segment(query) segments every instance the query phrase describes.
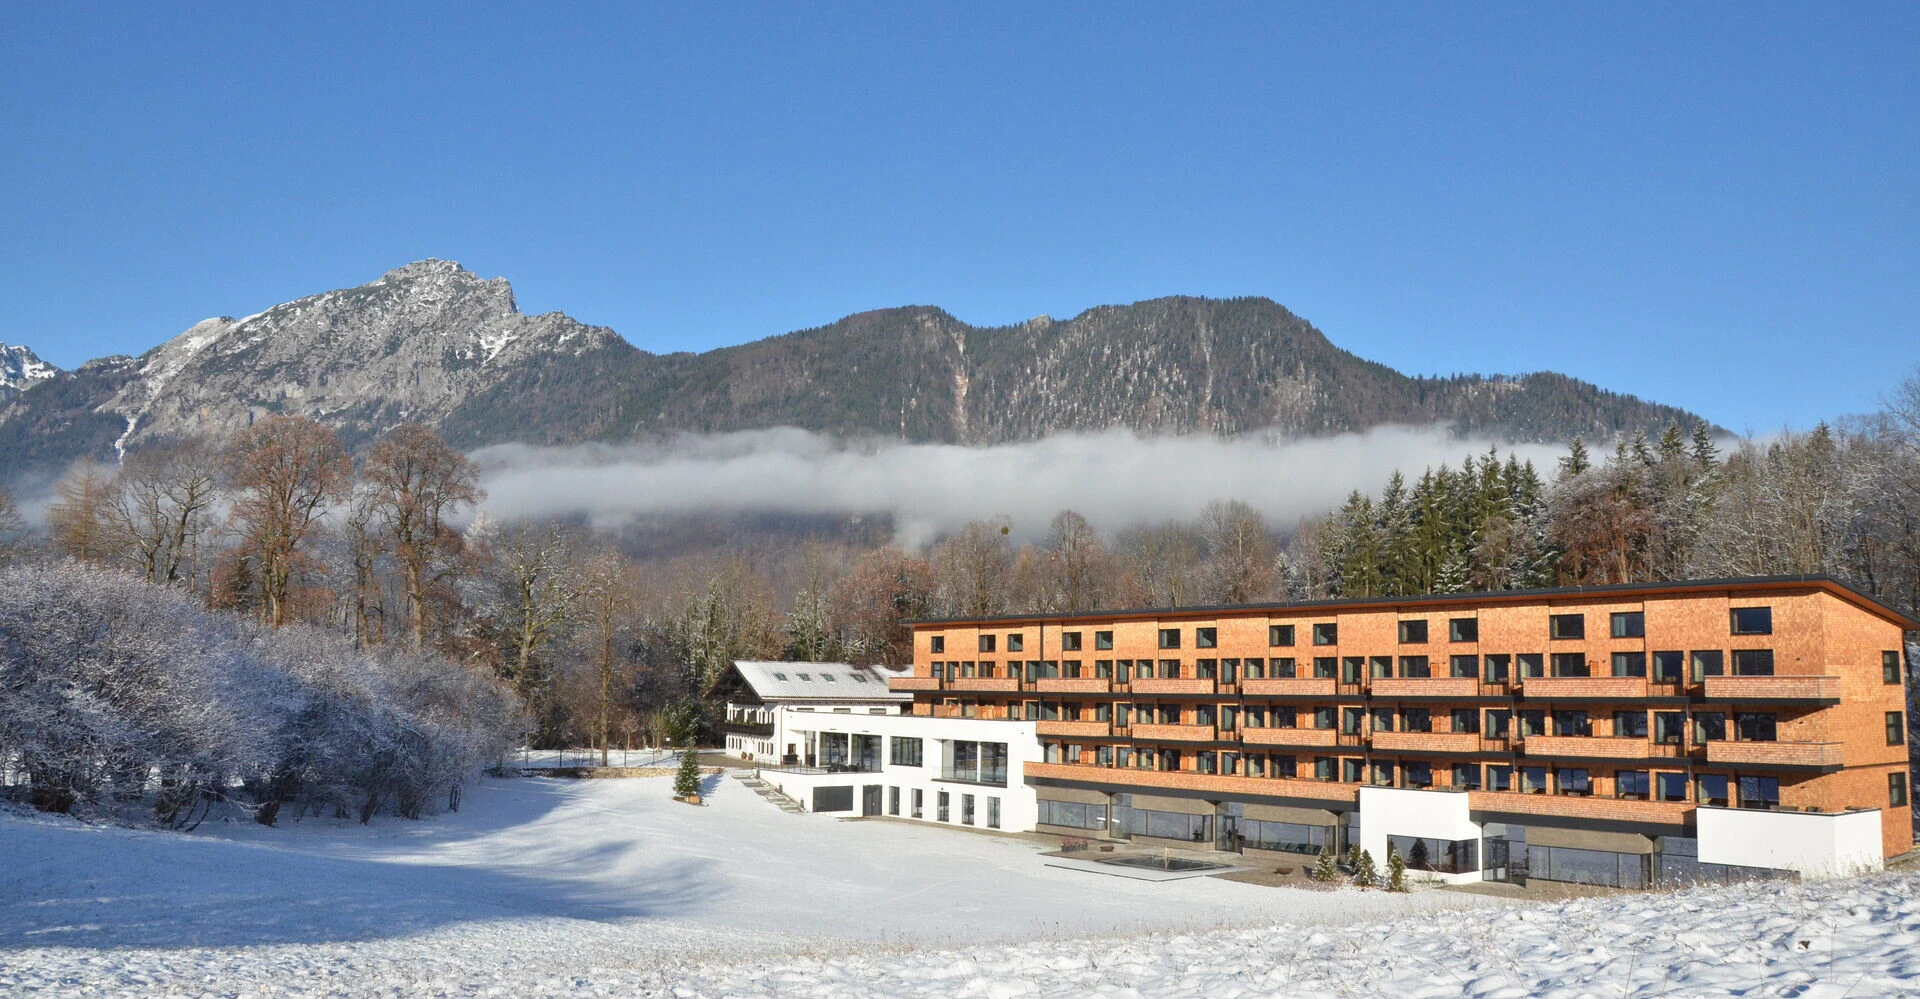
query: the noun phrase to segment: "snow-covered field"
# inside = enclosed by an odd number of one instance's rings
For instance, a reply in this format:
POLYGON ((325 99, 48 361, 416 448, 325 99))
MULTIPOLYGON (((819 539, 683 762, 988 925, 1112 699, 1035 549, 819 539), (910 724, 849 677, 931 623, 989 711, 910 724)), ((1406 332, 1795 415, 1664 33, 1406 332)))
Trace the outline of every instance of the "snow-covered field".
POLYGON ((1549 906, 1497 904, 1458 893, 1307 892, 1204 879, 1151 883, 1043 867, 1034 842, 892 822, 841 822, 825 816, 784 814, 720 777, 705 809, 670 802, 668 779, 571 781, 489 780, 470 791, 463 812, 417 823, 382 821, 372 827, 310 822, 272 830, 234 823, 183 835, 0 817, 0 995, 1001 996, 1027 995, 1436 997, 1782 995, 1856 997, 1920 994, 1920 907, 1908 901, 1920 879, 1891 875, 1827 885, 1757 887, 1595 899, 1549 906))

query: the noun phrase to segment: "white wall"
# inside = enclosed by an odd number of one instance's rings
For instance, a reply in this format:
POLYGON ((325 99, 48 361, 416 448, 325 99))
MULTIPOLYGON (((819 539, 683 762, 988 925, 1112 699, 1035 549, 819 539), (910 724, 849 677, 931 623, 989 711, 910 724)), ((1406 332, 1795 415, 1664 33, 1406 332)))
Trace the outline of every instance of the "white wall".
MULTIPOLYGON (((1388 835, 1411 836, 1449 840, 1482 840, 1482 828, 1470 818, 1468 793, 1463 792, 1367 787, 1359 788, 1359 846, 1370 852, 1382 877, 1386 875, 1388 835)), ((1408 876, 1453 883, 1468 883, 1483 880, 1479 872, 1452 874, 1408 871, 1408 876)), ((1485 849, 1483 842, 1476 850, 1485 849)))
MULTIPOLYGON (((821 786, 853 786, 854 810, 848 815, 860 815, 862 787, 872 784, 901 788, 901 819, 911 818, 911 791, 917 788, 923 792, 922 821, 937 822, 937 797, 940 790, 950 793, 949 825, 962 825, 961 794, 974 794, 976 805, 973 828, 986 829, 987 796, 1000 798, 1000 832, 1031 832, 1037 821, 1037 801, 1034 789, 1025 783, 1024 764, 1041 761, 1041 749, 1034 722, 923 717, 910 715, 877 715, 795 712, 782 708, 778 728, 785 738, 800 744, 808 731, 918 738, 922 740, 922 764, 916 767, 892 765, 892 742, 882 745, 882 771, 875 773, 793 774, 770 768, 760 770, 761 778, 810 808, 813 788, 821 786), (939 780, 949 743, 955 740, 1006 743, 1008 748, 1007 786, 1003 787, 939 780)), ((888 792, 882 790, 883 815, 888 803, 888 792)))
POLYGON ((1696 810, 1698 859, 1703 862, 1797 871, 1807 877, 1829 877, 1883 868, 1881 813, 1878 809, 1834 814, 1709 807, 1696 810))

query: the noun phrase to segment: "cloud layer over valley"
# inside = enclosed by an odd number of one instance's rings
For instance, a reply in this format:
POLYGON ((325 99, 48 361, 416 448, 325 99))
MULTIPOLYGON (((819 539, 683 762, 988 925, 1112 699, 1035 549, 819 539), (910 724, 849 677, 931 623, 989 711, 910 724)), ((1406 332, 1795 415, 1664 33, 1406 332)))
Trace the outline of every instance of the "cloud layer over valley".
MULTIPOLYGON (((1038 441, 984 447, 845 440, 791 428, 675 438, 660 443, 555 447, 497 445, 475 452, 489 496, 484 508, 497 519, 587 516, 598 526, 615 527, 636 518, 711 513, 780 513, 810 515, 892 515, 902 545, 922 546, 972 520, 1006 515, 1019 538, 1037 538, 1058 510, 1075 508, 1105 532, 1170 519, 1191 519, 1213 498, 1243 499, 1279 528, 1338 504, 1354 488, 1375 492, 1395 467, 1414 477, 1424 468, 1487 452, 1491 441, 1461 439, 1438 427, 1388 427, 1362 433, 1303 439, 1219 438, 1203 436, 1143 438, 1125 430, 1049 437, 1038 441)), ((1512 449, 1548 474, 1562 447, 1520 444, 1512 449)))

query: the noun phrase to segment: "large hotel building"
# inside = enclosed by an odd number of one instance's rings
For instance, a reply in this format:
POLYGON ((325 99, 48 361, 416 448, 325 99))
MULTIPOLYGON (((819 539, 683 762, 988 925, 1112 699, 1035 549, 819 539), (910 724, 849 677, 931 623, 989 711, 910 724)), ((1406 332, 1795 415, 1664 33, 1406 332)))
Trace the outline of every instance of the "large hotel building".
POLYGON ((964 753, 1015 755, 1016 793, 1031 794, 1034 829, 1059 834, 1218 850, 1298 862, 1323 848, 1397 849, 1434 878, 1461 881, 1521 876, 1630 885, 1699 877, 1837 873, 1872 868, 1912 848, 1903 635, 1920 624, 1829 578, 1789 577, 1219 607, 916 622, 913 672, 890 682, 914 699, 897 726, 923 719, 975 719, 964 753), (997 744, 988 722, 1017 722, 997 744))

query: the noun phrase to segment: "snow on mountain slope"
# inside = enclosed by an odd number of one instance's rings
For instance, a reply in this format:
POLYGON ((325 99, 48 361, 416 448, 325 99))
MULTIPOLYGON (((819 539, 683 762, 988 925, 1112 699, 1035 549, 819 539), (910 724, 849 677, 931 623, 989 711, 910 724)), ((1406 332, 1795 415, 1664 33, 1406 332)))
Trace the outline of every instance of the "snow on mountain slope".
POLYGON ((28 346, 0 344, 0 394, 17 392, 59 374, 61 369, 41 360, 28 346))
POLYGON ((704 809, 675 804, 666 778, 619 781, 489 781, 474 789, 463 812, 423 822, 359 826, 317 820, 272 830, 237 823, 180 835, 0 818, 0 995, 546 996, 1163 997, 1349 996, 1387 999, 1762 996, 1860 999, 1920 994, 1920 877, 1886 874, 1838 882, 1629 894, 1557 904, 1510 904, 1449 892, 1307 892, 1201 879, 1156 884, 1042 867, 1035 842, 914 825, 783 814, 726 781, 704 809))

